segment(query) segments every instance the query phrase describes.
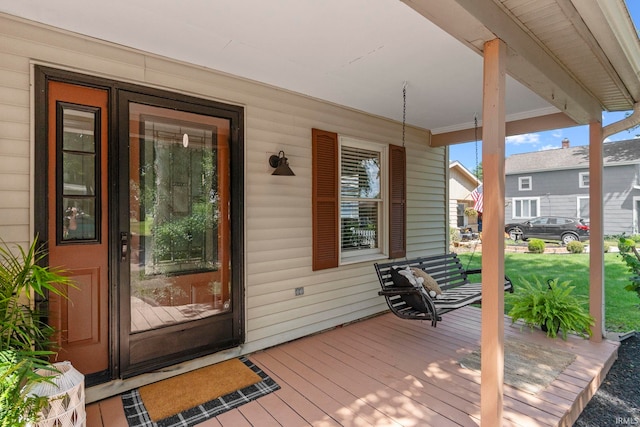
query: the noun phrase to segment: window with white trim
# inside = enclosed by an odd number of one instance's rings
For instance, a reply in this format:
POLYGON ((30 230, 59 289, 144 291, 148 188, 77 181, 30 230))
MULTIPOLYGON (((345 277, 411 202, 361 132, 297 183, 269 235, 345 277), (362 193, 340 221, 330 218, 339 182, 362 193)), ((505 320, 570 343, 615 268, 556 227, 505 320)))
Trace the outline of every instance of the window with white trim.
POLYGON ((518 180, 518 185, 519 191, 531 191, 532 189, 532 177, 530 176, 526 176, 524 177, 519 177, 518 180))
POLYGON ((464 203, 457 203, 457 227, 463 227, 466 225, 465 222, 466 217, 465 214, 465 210, 468 206, 464 203))
POLYGON ((589 188, 589 172, 580 172, 579 175, 579 188, 589 188))
POLYGON ((589 219, 589 211, 590 207, 589 202, 589 197, 577 197, 577 217, 580 218, 587 220, 589 219))
POLYGON ((340 180, 339 203, 341 229, 340 234, 341 261, 345 261, 357 257, 382 253, 385 246, 385 235, 382 231, 386 212, 383 182, 386 162, 386 146, 379 145, 350 138, 341 137, 339 146, 340 154, 340 180))
POLYGON ((540 205, 540 198, 512 198, 512 219, 527 219, 536 217, 540 215, 539 209, 540 205))

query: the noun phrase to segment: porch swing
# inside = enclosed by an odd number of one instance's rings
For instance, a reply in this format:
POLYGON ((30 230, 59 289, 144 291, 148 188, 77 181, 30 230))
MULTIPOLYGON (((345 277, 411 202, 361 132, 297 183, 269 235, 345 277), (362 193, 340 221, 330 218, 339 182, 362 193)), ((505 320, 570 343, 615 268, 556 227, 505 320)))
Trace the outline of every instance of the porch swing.
MULTIPOLYGON (((441 319, 443 314, 474 303, 480 303, 482 299, 482 282, 469 282, 469 275, 481 274, 481 269, 466 270, 455 252, 446 254, 401 260, 384 263, 373 263, 381 288, 377 295, 383 296, 391 312, 399 318, 413 320, 429 320, 434 328, 441 319)), ((403 124, 402 141, 404 147, 405 141, 406 81, 403 86, 403 124)), ((504 291, 513 292, 513 286, 511 280, 505 275, 504 291)), ((477 118, 476 120, 476 144, 477 148, 477 118)))

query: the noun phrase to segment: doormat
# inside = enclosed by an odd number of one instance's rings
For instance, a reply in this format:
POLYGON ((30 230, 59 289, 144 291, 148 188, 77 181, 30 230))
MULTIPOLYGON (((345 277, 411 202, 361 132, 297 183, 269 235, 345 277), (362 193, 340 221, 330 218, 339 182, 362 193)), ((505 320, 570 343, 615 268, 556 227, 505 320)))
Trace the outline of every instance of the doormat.
POLYGON ((186 427, 193 426, 279 389, 279 385, 246 357, 240 357, 190 372, 136 389, 122 395, 124 411, 130 427, 186 427))
MULTIPOLYGON (((535 394, 544 389, 556 379, 576 358, 575 354, 562 350, 547 347, 534 343, 516 340, 507 340, 504 345, 504 383, 520 389, 535 394)), ((460 365, 465 368, 480 372, 480 350, 476 350, 460 360, 460 365)))

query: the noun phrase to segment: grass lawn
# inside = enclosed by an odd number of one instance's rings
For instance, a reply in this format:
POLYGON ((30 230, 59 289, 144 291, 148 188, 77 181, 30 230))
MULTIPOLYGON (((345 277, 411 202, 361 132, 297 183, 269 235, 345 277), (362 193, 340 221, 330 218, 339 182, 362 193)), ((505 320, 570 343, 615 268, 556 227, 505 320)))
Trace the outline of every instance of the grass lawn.
MULTIPOLYGON (((558 278, 560 282, 571 281, 577 294, 588 295, 589 285, 589 254, 541 254, 519 253, 505 253, 505 274, 512 280, 516 293, 518 288, 518 283, 524 278, 531 282, 536 276, 542 281, 558 278)), ((625 264, 616 253, 605 253, 605 322, 607 330, 617 332, 640 331, 640 299, 635 292, 625 290, 630 275, 625 264)), ((464 267, 469 268, 480 268, 481 264, 482 254, 461 253, 459 256, 464 267)), ((509 312, 508 296, 505 302, 505 313, 509 312)))

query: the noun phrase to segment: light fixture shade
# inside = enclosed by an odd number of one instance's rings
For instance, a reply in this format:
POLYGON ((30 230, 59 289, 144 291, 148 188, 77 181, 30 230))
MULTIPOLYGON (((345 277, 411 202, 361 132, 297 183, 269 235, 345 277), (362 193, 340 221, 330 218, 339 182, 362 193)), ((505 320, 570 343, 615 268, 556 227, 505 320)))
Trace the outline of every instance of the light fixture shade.
POLYGON ((271 175, 290 176, 295 176, 295 173, 291 169, 288 164, 288 160, 285 156, 284 151, 280 151, 278 155, 274 155, 270 156, 269 161, 270 166, 276 168, 271 175))

